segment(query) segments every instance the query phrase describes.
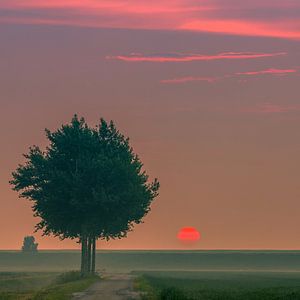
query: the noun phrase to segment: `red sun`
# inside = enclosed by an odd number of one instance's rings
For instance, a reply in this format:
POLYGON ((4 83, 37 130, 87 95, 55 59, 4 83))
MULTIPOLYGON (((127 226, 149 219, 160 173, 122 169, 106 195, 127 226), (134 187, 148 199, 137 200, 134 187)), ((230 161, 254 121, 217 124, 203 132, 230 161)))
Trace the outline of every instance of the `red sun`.
POLYGON ((195 242, 199 240, 200 238, 200 234, 198 230, 197 230, 193 227, 184 227, 182 228, 181 228, 177 235, 177 237, 180 241, 187 242, 195 242))

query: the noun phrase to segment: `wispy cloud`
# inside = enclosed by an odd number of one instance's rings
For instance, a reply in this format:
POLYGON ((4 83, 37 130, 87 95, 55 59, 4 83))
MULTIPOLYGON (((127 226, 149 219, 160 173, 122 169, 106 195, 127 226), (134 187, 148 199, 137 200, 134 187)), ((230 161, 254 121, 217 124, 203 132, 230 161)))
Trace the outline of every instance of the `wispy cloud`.
POLYGON ((195 77, 189 76, 191 77, 186 77, 176 78, 163 80, 159 81, 164 84, 180 84, 190 82, 200 81, 210 83, 216 82, 217 78, 211 77, 195 77))
POLYGON ((251 59, 256 59, 261 58, 272 57, 284 55, 288 54, 284 52, 270 53, 266 53, 244 52, 227 52, 223 53, 208 55, 189 53, 185 54, 181 53, 154 54, 146 54, 148 55, 138 53, 138 54, 135 53, 128 55, 106 56, 106 59, 117 60, 128 62, 155 62, 159 63, 170 62, 183 62, 202 61, 225 60, 251 59))
POLYGON ((201 32, 220 33, 234 35, 256 36, 269 37, 279 38, 294 39, 300 39, 300 30, 296 30, 300 27, 300 21, 292 20, 283 22, 279 24, 263 21, 253 21, 237 19, 216 19, 210 18, 212 19, 193 20, 195 21, 188 22, 180 26, 180 29, 201 32))
MULTIPOLYGON (((280 69, 270 68, 270 69, 255 71, 239 72, 237 73, 214 77, 206 77, 188 76, 169 79, 164 79, 160 81, 160 83, 167 84, 181 84, 190 82, 201 81, 209 83, 213 83, 217 81, 232 78, 238 78, 241 76, 258 76, 262 75, 277 76, 287 76, 287 75, 296 73, 299 71, 296 69, 280 69)), ((244 80, 241 82, 245 82, 244 80)))
POLYGON ((259 75, 285 75, 293 73, 295 73, 298 71, 295 69, 279 69, 271 68, 269 69, 257 71, 253 71, 243 72, 236 73, 236 75, 246 75, 250 76, 259 75))
POLYGON ((70 8, 75 10, 88 11, 94 10, 95 13, 100 12, 125 14, 129 13, 134 14, 179 13, 192 12, 196 12, 214 9, 216 6, 206 1, 198 0, 198 4, 193 4, 192 1, 187 0, 185 4, 182 0, 173 0, 171 5, 168 0, 155 0, 150 2, 143 0, 139 1, 131 0, 113 0, 115 1, 107 0, 53 0, 49 1, 43 0, 2 0, 1 6, 6 8, 15 7, 25 9, 45 9, 70 8))
POLYGON ((299 112, 300 110, 300 104, 294 105, 283 105, 266 102, 268 103, 259 104, 255 105, 255 106, 242 109, 241 112, 249 113, 266 114, 273 114, 293 112, 299 112))

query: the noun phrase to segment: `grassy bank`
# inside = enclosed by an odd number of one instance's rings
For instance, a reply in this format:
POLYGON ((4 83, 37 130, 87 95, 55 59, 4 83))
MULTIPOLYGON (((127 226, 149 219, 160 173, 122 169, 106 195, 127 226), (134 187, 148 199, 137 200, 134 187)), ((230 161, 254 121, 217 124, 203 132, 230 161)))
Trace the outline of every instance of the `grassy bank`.
POLYGON ((69 272, 64 274, 52 273, 0 273, 0 300, 13 300, 17 299, 24 300, 64 300, 71 299, 73 293, 83 291, 100 278, 93 276, 86 278, 81 278, 79 272, 69 272))
POLYGON ((300 299, 300 273, 264 272, 171 272, 142 272, 137 280, 135 284, 137 289, 145 293, 144 299, 147 300, 233 300, 261 300, 295 300, 300 299))

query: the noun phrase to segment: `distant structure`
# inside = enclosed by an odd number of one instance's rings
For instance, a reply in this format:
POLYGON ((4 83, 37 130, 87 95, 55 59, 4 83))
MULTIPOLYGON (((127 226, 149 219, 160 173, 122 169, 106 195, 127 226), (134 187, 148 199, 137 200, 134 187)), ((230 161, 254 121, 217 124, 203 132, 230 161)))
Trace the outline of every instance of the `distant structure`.
POLYGON ((35 243, 35 238, 32 236, 25 236, 23 241, 22 252, 37 252, 38 250, 38 243, 35 243))

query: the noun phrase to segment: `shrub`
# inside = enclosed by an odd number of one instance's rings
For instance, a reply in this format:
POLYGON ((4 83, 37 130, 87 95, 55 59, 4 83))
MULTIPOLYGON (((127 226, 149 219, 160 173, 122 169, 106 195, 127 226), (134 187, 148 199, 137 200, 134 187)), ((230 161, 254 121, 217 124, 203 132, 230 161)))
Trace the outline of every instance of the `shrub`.
POLYGON ((61 274, 57 277, 55 283, 60 284, 62 284, 75 281, 82 279, 81 273, 78 271, 70 271, 61 274))

